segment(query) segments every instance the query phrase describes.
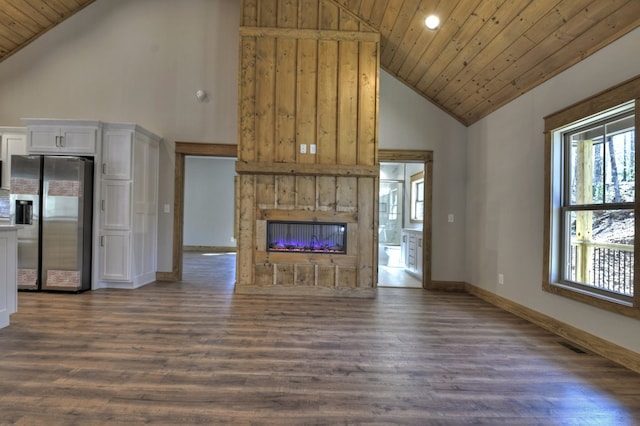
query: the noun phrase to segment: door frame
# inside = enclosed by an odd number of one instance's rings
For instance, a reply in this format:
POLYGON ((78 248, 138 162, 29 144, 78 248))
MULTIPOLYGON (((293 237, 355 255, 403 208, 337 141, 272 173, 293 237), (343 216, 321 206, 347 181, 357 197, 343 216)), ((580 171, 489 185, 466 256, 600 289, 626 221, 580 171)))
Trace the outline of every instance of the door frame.
POLYGON ((158 279, 166 281, 182 281, 183 263, 183 238, 184 216, 185 169, 185 157, 190 155, 201 156, 237 158, 237 145, 233 144, 217 144, 182 142, 175 142, 175 149, 174 199, 173 236, 173 245, 172 272, 159 274, 158 279))
POLYGON ((433 169, 433 151, 411 150, 394 150, 380 149, 378 153, 378 161, 380 162, 423 163, 424 167, 424 187, 423 185, 425 206, 423 210, 423 225, 422 229, 423 245, 423 255, 421 260, 423 266, 422 287, 428 289, 432 287, 431 273, 432 269, 431 262, 432 243, 431 245, 432 233, 432 191, 433 169))

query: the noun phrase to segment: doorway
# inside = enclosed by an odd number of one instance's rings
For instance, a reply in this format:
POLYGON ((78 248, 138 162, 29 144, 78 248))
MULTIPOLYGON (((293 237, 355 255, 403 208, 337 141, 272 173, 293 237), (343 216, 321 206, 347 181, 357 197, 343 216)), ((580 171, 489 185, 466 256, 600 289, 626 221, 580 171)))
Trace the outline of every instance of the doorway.
POLYGON ((182 142, 176 142, 175 151, 174 208, 173 241, 172 272, 160 274, 158 279, 166 281, 181 281, 183 278, 183 265, 184 217, 185 183, 185 172, 186 156, 199 156, 212 157, 237 158, 237 145, 225 144, 206 144, 182 142))
POLYGON ((378 203, 378 287, 427 288, 431 280, 431 201, 432 151, 410 151, 382 150, 379 152, 380 172, 378 203))
POLYGON ((236 158, 224 157, 186 155, 185 160, 183 242, 183 282, 191 284, 196 283, 212 286, 232 293, 235 280, 235 265, 236 253, 234 229, 235 169, 236 158))

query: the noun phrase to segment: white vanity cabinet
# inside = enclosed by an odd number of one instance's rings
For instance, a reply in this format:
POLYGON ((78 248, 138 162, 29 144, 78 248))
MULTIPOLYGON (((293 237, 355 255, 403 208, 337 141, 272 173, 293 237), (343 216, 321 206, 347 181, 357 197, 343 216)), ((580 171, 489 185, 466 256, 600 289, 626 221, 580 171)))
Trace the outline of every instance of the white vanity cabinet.
POLYGON ((101 122, 96 121, 33 119, 23 119, 27 126, 27 146, 29 153, 35 154, 72 155, 90 155, 96 153, 100 138, 101 122))
POLYGON ((26 144, 26 129, 17 127, 0 127, 0 161, 2 161, 2 174, 0 187, 8 189, 10 188, 11 158, 12 155, 23 155, 27 153, 26 144))
POLYGON ((416 229, 403 229, 402 234, 402 247, 401 247, 405 264, 405 270, 411 274, 421 279, 423 272, 423 235, 422 230, 416 229))
POLYGON ((102 287, 135 288, 155 280, 157 265, 157 234, 159 137, 136 125, 105 123, 103 131, 100 202, 100 279, 102 287))

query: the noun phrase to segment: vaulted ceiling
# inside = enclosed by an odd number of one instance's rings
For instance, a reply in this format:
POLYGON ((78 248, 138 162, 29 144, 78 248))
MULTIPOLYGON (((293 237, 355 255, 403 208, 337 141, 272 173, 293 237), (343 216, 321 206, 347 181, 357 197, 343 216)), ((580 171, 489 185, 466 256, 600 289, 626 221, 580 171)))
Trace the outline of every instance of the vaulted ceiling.
MULTIPOLYGON (((360 18, 381 34, 381 67, 466 125, 470 125, 617 39, 640 25, 640 0, 332 0, 360 18), (425 29, 424 20, 428 14, 438 14, 441 20, 441 27, 436 31, 425 29)), ((0 62, 15 53, 43 33, 96 0, 0 0, 0 62)))
POLYGON ((0 62, 12 55, 44 33, 57 25, 86 6, 94 2, 96 0, 0 0, 0 62))

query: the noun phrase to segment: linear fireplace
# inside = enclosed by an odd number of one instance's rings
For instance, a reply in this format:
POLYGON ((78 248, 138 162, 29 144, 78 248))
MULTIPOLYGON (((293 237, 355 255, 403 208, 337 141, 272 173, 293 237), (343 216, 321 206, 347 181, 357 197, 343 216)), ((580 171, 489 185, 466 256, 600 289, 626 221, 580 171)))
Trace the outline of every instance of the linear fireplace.
POLYGON ((295 222, 293 221, 267 221, 267 251, 274 252, 326 253, 329 254, 347 254, 346 223, 295 222))

